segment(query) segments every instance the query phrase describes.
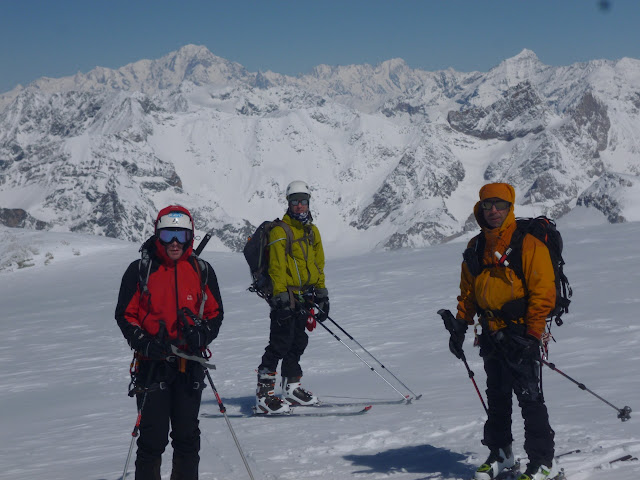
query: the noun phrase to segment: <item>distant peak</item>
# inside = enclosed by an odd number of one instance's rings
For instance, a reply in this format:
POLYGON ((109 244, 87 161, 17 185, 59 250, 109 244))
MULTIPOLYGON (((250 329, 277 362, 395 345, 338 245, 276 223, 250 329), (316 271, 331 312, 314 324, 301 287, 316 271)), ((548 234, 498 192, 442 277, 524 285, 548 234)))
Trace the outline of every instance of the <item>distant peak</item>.
POLYGON ((493 68, 492 71, 505 73, 509 75, 515 74, 518 79, 539 70, 544 67, 544 66, 535 53, 531 50, 525 48, 520 53, 513 57, 503 60, 498 66, 493 68))
POLYGON ((520 53, 513 57, 513 59, 524 59, 539 60, 536 54, 531 50, 524 48, 520 53))
POLYGON ((503 61, 503 63, 512 64, 521 64, 525 63, 530 65, 541 64, 540 60, 535 53, 531 50, 525 48, 519 53, 513 57, 507 59, 503 61))
POLYGON ((397 68, 401 68, 406 67, 406 62, 401 58, 392 58, 381 63, 380 66, 387 69, 392 70, 397 68))
POLYGON ((202 45, 187 44, 179 49, 177 53, 181 55, 191 56, 200 54, 204 53, 209 55, 211 53, 208 48, 202 45))
POLYGON ((176 51, 170 53, 162 58, 169 58, 176 57, 174 58, 195 59, 206 59, 215 60, 221 62, 227 62, 227 60, 218 57, 210 51, 207 47, 202 45, 197 45, 189 44, 182 47, 176 51))

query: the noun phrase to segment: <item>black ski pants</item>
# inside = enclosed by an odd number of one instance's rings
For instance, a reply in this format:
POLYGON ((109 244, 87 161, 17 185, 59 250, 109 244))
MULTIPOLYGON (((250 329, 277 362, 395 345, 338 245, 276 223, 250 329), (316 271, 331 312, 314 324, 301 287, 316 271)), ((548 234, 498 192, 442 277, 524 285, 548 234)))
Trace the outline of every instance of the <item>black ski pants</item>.
POLYGON ((309 339, 305 329, 307 319, 305 314, 295 311, 291 317, 285 321, 280 318, 276 310, 272 310, 270 316, 270 331, 269 342, 266 348, 260 365, 258 370, 266 370, 270 372, 275 372, 279 361, 282 360, 281 377, 302 377, 302 370, 300 364, 300 359, 308 344, 309 339))
POLYGON ((550 467, 554 454, 554 432, 550 426, 548 413, 540 386, 540 362, 534 357, 523 357, 518 363, 507 360, 501 352, 494 350, 490 352, 482 352, 487 381, 488 418, 484 427, 484 444, 493 450, 512 444, 513 439, 511 430, 512 420, 512 398, 514 392, 517 397, 524 421, 524 433, 525 437, 524 448, 530 463, 550 467))
MULTIPOLYGON (((135 480, 160 480, 161 457, 167 445, 170 425, 173 451, 172 480, 198 480, 200 433, 198 417, 202 393, 202 385, 195 384, 191 374, 177 373, 175 378, 162 389, 156 389, 148 393, 142 413, 140 428, 140 435, 137 442, 137 450, 135 480)), ((143 394, 137 394, 138 409, 140 407, 143 394)))

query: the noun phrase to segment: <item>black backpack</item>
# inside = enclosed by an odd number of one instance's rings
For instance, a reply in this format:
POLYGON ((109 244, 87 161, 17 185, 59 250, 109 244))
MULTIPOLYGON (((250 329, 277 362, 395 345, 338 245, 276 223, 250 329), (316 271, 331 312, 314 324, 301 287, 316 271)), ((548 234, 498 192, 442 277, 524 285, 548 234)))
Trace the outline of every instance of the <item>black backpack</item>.
POLYGON ((244 256, 249 266, 252 282, 249 291, 257 293, 262 298, 269 299, 272 294, 272 284, 271 279, 268 273, 269 261, 269 234, 272 228, 276 226, 282 227, 287 237, 286 244, 286 251, 290 256, 293 240, 293 233, 290 227, 277 217, 274 221, 266 221, 259 225, 253 234, 248 239, 243 249, 244 256))
MULTIPOLYGON (((550 311, 548 318, 553 319, 559 327, 563 322, 560 317, 568 311, 572 289, 562 267, 565 263, 562 257, 563 241, 554 221, 544 216, 533 218, 516 218, 516 229, 513 234, 509 246, 500 259, 499 263, 513 270, 523 283, 526 294, 524 299, 515 300, 504 305, 499 312, 494 312, 509 320, 520 318, 526 313, 528 292, 522 265, 522 244, 524 236, 529 233, 544 243, 548 248, 555 276, 556 296, 556 302, 554 308, 550 311)), ((487 265, 482 265, 482 257, 485 245, 484 233, 479 233, 475 245, 465 250, 463 257, 472 275, 478 276, 487 265)))

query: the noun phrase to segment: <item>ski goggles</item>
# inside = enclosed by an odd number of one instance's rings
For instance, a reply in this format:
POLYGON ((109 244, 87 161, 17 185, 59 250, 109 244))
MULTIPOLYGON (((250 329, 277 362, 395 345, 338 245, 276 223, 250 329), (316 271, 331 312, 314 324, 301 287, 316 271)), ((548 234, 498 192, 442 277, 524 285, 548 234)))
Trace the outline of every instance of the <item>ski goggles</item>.
POLYGON ((173 242, 174 240, 181 244, 185 244, 191 241, 193 237, 192 231, 187 229, 160 229, 158 232, 158 237, 161 243, 167 245, 173 242))
POLYGON ((504 210, 508 209, 511 205, 511 203, 507 201, 501 200, 491 201, 486 200, 479 202, 482 209, 487 211, 491 210, 494 205, 497 210, 504 210))
POLYGON ((304 206, 308 206, 309 204, 309 199, 291 199, 293 200, 289 200, 289 204, 293 206, 303 205, 304 206))

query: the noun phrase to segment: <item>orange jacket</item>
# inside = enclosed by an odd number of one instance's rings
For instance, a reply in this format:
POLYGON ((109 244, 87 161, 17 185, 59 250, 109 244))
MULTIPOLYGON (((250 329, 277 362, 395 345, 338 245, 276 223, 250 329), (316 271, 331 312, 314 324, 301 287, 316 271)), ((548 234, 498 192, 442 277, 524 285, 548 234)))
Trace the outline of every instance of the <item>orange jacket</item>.
MULTIPOLYGON (((457 317, 472 325, 478 309, 487 310, 498 310, 507 302, 525 297, 525 286, 512 269, 499 265, 494 252, 504 253, 516 228, 513 201, 509 212, 501 227, 493 229, 487 227, 478 201, 474 208, 474 214, 485 235, 486 240, 482 263, 491 267, 483 269, 476 278, 471 274, 465 262, 462 265, 457 317)), ((554 273, 548 249, 541 241, 528 233, 522 240, 522 266, 529 294, 526 316, 517 322, 525 322, 527 334, 540 338, 546 326, 546 318, 555 305, 556 294, 554 273)), ((489 318, 489 328, 494 331, 506 327, 505 322, 499 318, 489 318)), ((476 236, 468 243, 469 248, 476 244, 476 236)))

